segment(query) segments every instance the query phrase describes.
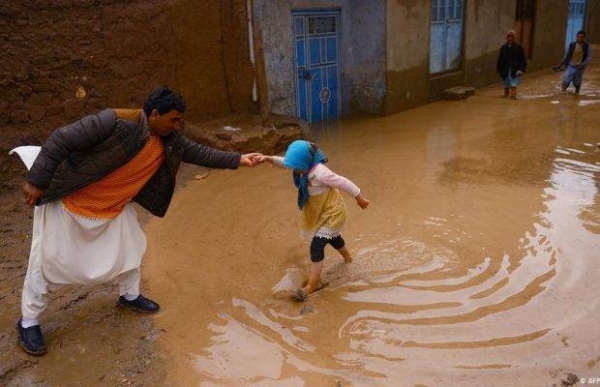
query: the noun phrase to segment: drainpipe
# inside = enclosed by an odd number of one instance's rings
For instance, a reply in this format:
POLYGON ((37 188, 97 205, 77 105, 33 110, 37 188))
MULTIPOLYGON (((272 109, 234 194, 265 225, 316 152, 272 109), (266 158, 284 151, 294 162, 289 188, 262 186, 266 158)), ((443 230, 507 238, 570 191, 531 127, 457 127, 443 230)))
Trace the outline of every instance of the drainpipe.
MULTIPOLYGON (((253 29, 253 23, 252 16, 253 12, 252 7, 251 0, 247 0, 247 8, 248 26, 249 48, 249 54, 251 63, 254 68, 255 66, 254 44, 253 29)), ((255 75, 253 80, 252 93, 252 101, 255 102, 258 100, 257 92, 257 88, 256 75, 255 75)))
MULTIPOLYGON (((258 101, 260 109, 262 122, 262 126, 271 126, 270 119, 267 78, 266 73, 266 68, 262 43, 262 35, 260 23, 262 19, 262 15, 259 15, 258 23, 256 17, 253 18, 252 24, 249 24, 252 28, 251 40, 252 44, 250 46, 251 58, 253 59, 255 72, 254 77, 253 97, 254 101, 258 101)), ((254 0, 247 0, 248 14, 253 14, 254 8, 254 0)))

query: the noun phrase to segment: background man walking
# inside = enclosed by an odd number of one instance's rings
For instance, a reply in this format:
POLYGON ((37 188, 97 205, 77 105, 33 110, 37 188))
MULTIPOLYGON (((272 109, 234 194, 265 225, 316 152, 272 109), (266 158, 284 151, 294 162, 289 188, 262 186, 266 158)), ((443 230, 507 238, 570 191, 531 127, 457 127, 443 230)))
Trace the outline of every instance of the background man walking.
POLYGON ((585 31, 579 31, 576 37, 576 41, 570 44, 561 62, 558 67, 560 69, 565 69, 562 81, 562 91, 566 91, 572 82, 575 89, 575 93, 579 94, 581 87, 583 78, 583 74, 591 58, 591 49, 589 45, 585 40, 586 35, 585 31))
POLYGON ((497 72, 503 80, 504 86, 504 97, 509 97, 512 99, 516 99, 517 87, 520 83, 521 77, 524 73, 526 68, 526 60, 523 48, 519 44, 515 42, 515 38, 516 32, 513 30, 508 30, 506 37, 506 43, 501 47, 497 61, 497 72))

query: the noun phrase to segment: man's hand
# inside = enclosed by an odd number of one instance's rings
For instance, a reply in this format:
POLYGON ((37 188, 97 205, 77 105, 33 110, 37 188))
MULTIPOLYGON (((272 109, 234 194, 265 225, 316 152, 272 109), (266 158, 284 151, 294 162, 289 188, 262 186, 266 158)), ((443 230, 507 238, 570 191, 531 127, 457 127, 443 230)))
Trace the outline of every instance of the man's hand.
POLYGON ((370 202, 370 201, 363 197, 359 194, 359 195, 355 197, 357 204, 357 205, 363 209, 365 209, 369 206, 370 202))
POLYGON ((522 76, 524 74, 523 71, 519 70, 518 70, 515 75, 518 77, 522 76))
POLYGON ((43 193, 44 192, 32 184, 28 182, 26 182, 23 187, 22 189, 23 189, 25 199, 25 203, 30 206, 34 206, 38 199, 42 196, 43 193))
POLYGON ((248 153, 250 154, 245 154, 241 156, 239 164, 239 166, 247 166, 252 167, 256 166, 259 162, 259 158, 263 155, 260 153, 248 153))

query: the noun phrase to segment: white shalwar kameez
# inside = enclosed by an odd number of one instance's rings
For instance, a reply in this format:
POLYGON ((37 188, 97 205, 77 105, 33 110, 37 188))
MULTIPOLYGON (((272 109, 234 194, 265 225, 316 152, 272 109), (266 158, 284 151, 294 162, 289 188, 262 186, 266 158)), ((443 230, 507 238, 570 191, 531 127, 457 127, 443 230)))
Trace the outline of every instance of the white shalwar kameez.
POLYGON ((64 285, 87 285, 105 283, 117 278, 120 286, 120 294, 139 295, 140 275, 139 267, 146 250, 146 237, 138 222, 133 204, 128 204, 118 216, 112 219, 93 219, 74 214, 65 209, 61 199, 35 208, 32 241, 28 270, 25 279, 22 300, 22 313, 25 318, 36 319, 46 308, 48 301, 48 293, 64 285))
MULTIPOLYGON (((146 237, 137 219, 137 214, 132 203, 128 203, 119 215, 111 219, 93 219, 71 213, 64 206, 62 200, 57 200, 50 203, 35 207, 31 248, 27 273, 25 278, 21 304, 23 317, 29 319, 37 319, 47 306, 49 299, 49 293, 65 285, 90 285, 108 282, 117 278, 120 286, 120 295, 138 295, 140 283, 140 265, 146 250, 146 237)), ((13 149, 10 153, 17 153, 29 170, 41 148, 33 146, 24 146, 13 149)))

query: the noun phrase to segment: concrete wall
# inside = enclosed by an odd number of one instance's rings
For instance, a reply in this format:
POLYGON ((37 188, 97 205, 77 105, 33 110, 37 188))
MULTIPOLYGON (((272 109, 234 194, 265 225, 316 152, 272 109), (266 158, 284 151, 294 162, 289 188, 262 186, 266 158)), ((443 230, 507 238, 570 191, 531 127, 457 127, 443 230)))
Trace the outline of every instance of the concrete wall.
POLYGON ((477 88, 501 81, 496 72, 496 63, 499 49, 505 42, 506 32, 514 27, 515 20, 516 0, 497 1, 493 0, 465 0, 464 5, 463 58, 461 69, 453 73, 430 77, 429 98, 433 100, 440 98, 444 90, 451 87, 460 85, 471 86, 477 88))
MULTIPOLYGON (((430 1, 400 0, 386 0, 386 92, 383 112, 389 114, 411 108, 441 97, 443 90, 458 85, 472 86, 478 88, 501 81, 496 72, 496 62, 500 48, 505 42, 506 31, 515 27, 516 0, 464 0, 464 17, 463 48, 461 66, 458 70, 431 76, 429 74, 430 1)), ((557 63, 562 55, 568 9, 568 1, 538 0, 537 4, 533 38, 532 58, 528 63, 528 71, 534 71, 552 66, 557 63)), ((600 0, 589 0, 592 3, 600 0)))
MULTIPOLYGON (((466 16, 464 77, 461 81, 470 86, 480 87, 501 81, 495 72, 495 67, 499 49, 505 42, 506 31, 514 27, 515 19, 516 0, 511 0, 499 2, 494 0, 467 1, 468 6, 466 16)), ((550 67, 558 63, 563 54, 563 44, 565 37, 568 12, 568 1, 544 0, 537 0, 533 34, 532 54, 527 64, 527 73, 550 67)))
POLYGON ((550 67, 559 63, 564 54, 564 44, 565 40, 569 7, 568 1, 544 0, 537 0, 535 24, 534 28, 532 57, 528 64, 527 72, 530 72, 550 67))
POLYGON ((594 44, 600 44, 600 0, 587 0, 586 4, 586 12, 585 25, 584 27, 586 30, 588 42, 594 44))
POLYGON ((385 2, 381 0, 366 1, 362 0, 348 0, 343 2, 342 15, 342 88, 343 112, 354 113, 363 112, 381 114, 385 89, 384 69, 385 51, 385 23, 381 22, 385 17, 385 2))
POLYGON ((349 0, 296 0, 286 1, 254 0, 254 15, 256 22, 260 27, 268 90, 269 107, 273 113, 296 115, 294 44, 292 33, 292 10, 341 9, 340 57, 341 71, 342 115, 352 114, 362 111, 381 113, 381 103, 385 86, 383 78, 384 43, 384 9, 382 0, 373 1, 349 0))
POLYGON ((465 0, 464 4, 462 65, 457 71, 431 76, 429 72, 430 16, 431 2, 411 0, 386 0, 386 94, 384 108, 384 114, 390 114, 424 104, 441 96, 444 89, 459 85, 467 85, 477 87, 484 86, 499 80, 495 72, 495 66, 499 48, 504 43, 506 31, 514 26, 516 0, 499 1, 493 0, 465 0))
POLYGON ((385 65, 386 91, 384 103, 384 114, 390 114, 429 102, 429 31, 430 5, 429 1, 408 1, 386 0, 386 61, 385 65))
POLYGON ((515 20, 516 0, 507 0, 501 1, 489 0, 466 1, 464 45, 464 74, 461 80, 462 84, 476 88, 501 81, 496 72, 496 63, 500 48, 506 41, 506 32, 514 27, 515 20))

